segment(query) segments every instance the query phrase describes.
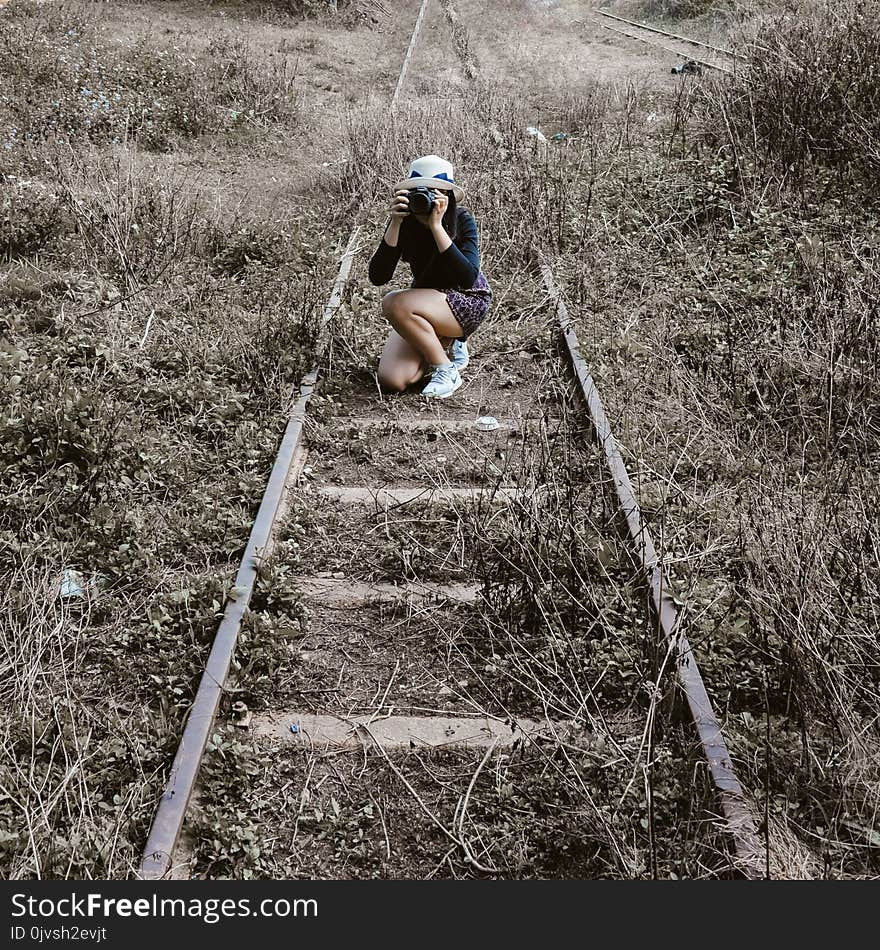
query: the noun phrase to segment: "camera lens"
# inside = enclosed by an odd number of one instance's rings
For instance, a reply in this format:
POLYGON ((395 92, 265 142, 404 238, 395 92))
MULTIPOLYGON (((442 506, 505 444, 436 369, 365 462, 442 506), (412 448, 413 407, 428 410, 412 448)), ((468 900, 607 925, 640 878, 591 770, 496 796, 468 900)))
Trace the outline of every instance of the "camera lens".
POLYGON ((434 197, 431 191, 426 188, 415 188, 410 190, 408 195, 410 212, 416 214, 427 214, 433 206, 434 202, 434 197))

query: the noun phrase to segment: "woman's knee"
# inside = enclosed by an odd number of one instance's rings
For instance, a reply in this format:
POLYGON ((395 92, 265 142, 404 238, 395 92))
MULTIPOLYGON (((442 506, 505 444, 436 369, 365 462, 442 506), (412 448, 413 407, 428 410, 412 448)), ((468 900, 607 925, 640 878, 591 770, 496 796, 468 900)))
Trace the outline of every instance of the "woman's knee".
POLYGON ((405 374, 402 367, 397 360, 389 357, 384 354, 380 360, 377 369, 377 376, 380 384, 384 390, 394 392, 402 392, 408 384, 404 378, 405 374))
POLYGON ((393 324, 405 319, 411 314, 411 308, 408 307, 403 291, 392 291, 385 295, 382 300, 382 311, 384 316, 393 324))
POLYGON ((380 365, 377 372, 379 382, 383 390, 390 392, 403 392, 407 387, 408 383, 403 379, 403 374, 393 369, 388 369, 384 368, 380 365))
POLYGON ((395 302, 401 291, 391 291, 382 297, 381 308, 383 314, 386 318, 390 318, 391 314, 396 310, 398 306, 395 302))

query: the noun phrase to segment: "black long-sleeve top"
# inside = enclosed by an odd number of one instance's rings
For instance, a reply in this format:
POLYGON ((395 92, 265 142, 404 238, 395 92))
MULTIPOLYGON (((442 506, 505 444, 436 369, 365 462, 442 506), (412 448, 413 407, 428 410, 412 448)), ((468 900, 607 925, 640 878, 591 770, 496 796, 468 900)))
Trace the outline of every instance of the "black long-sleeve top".
POLYGON ((368 274, 371 283, 378 286, 389 282, 401 257, 409 263, 413 276, 412 287, 442 289, 470 289, 480 273, 480 262, 476 222, 470 212, 459 207, 455 239, 448 249, 440 253, 431 231, 411 218, 404 219, 399 234, 397 246, 392 247, 382 240, 370 261, 368 274))

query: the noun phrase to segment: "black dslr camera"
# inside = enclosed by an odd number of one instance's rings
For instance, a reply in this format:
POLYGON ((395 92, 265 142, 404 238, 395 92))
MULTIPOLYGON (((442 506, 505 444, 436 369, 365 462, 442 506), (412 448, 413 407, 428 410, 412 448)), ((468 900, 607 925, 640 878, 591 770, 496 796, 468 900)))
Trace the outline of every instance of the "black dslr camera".
POLYGON ((409 190, 407 195, 409 203, 409 209, 411 213, 418 214, 426 214, 430 213, 434 205, 435 197, 432 190, 426 187, 416 187, 409 190))

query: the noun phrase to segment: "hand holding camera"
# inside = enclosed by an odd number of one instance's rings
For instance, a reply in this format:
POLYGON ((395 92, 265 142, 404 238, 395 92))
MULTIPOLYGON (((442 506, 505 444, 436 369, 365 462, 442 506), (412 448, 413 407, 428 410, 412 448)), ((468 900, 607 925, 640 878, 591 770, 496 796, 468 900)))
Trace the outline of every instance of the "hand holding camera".
POLYGON ((393 218, 401 219, 411 214, 418 216, 425 216, 435 220, 441 220, 448 205, 448 197, 440 191, 426 187, 417 187, 407 190, 399 190, 395 192, 391 207, 391 214, 393 218))
POLYGON ((401 221, 409 215, 410 209, 408 196, 410 192, 402 190, 395 191, 390 210, 392 219, 397 221, 401 221))
POLYGON ((409 190, 408 194, 409 208, 412 213, 418 215, 428 215, 434 207, 435 199, 434 191, 426 187, 416 187, 409 190))
POLYGON ((449 204, 449 197, 442 190, 420 186, 412 188, 395 190, 390 209, 391 219, 384 235, 384 242, 389 245, 396 248, 403 220, 412 214, 425 227, 433 233, 438 243, 438 248, 441 252, 451 243, 443 227, 443 216, 449 204))

